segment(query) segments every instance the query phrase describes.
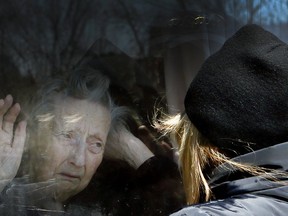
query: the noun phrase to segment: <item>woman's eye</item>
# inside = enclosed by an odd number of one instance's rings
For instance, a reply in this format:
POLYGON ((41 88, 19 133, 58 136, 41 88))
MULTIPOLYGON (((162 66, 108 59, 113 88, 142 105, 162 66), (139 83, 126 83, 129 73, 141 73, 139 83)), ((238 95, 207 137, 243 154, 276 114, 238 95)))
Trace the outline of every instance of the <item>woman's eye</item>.
POLYGON ((60 135, 63 135, 61 136, 67 139, 72 139, 73 137, 72 133, 68 132, 66 132, 68 133, 64 132, 60 135))
POLYGON ((89 151, 95 154, 97 154, 101 152, 102 152, 103 148, 103 144, 101 142, 97 142, 95 143, 90 143, 88 147, 89 151))
POLYGON ((69 139, 69 141, 73 139, 74 139, 75 136, 74 135, 72 132, 61 132, 57 134, 59 136, 68 141, 69 139))
POLYGON ((71 134, 67 133, 63 133, 62 136, 65 138, 70 139, 71 138, 71 134))

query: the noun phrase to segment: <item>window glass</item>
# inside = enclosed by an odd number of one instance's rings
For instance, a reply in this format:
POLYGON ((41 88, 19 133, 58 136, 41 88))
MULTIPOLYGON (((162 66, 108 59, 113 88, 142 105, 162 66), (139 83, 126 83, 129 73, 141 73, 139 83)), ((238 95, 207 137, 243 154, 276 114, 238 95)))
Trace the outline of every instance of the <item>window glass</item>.
MULTIPOLYGON (((109 91, 115 105, 128 107, 126 124, 129 131, 143 142, 153 154, 167 159, 177 167, 177 158, 174 154, 174 148, 167 137, 163 137, 151 126, 153 119, 160 112, 172 114, 184 112, 184 97, 189 86, 205 59, 218 50, 229 37, 245 24, 257 24, 276 35, 284 42, 288 42, 287 35, 288 3, 284 1, 268 0, 136 0, 84 0, 50 1, 12 0, 0 2, 0 99, 11 93, 14 103, 18 102, 22 108, 14 125, 14 135, 18 123, 25 118, 28 122, 26 140, 21 164, 16 176, 3 189, 1 199, 1 210, 9 215, 28 215, 32 212, 58 214, 125 215, 147 213, 163 215, 173 212, 185 205, 180 172, 176 170, 170 172, 176 174, 170 178, 171 182, 158 182, 150 184, 143 173, 137 172, 138 166, 134 167, 119 156, 116 162, 103 153, 103 159, 96 158, 104 151, 106 139, 111 118, 105 107, 106 101, 93 106, 88 103, 86 110, 76 99, 72 102, 62 98, 55 100, 47 96, 48 104, 45 108, 45 112, 38 115, 50 122, 37 125, 37 130, 29 124, 34 95, 52 79, 60 78, 67 81, 73 72, 81 68, 101 71, 110 81, 109 91), (55 119, 59 118, 58 113, 77 118, 76 108, 87 115, 90 135, 86 137, 88 126, 81 123, 59 131, 68 143, 71 138, 75 143, 83 139, 89 147, 91 155, 91 178, 87 176, 87 182, 65 195, 60 206, 49 207, 40 203, 48 197, 44 194, 50 190, 51 184, 43 181, 54 179, 38 180, 44 185, 35 185, 26 169, 42 169, 47 173, 45 167, 37 166, 38 158, 28 154, 31 137, 35 136, 35 143, 41 142, 53 145, 47 137, 55 119), (93 121, 93 110, 98 109, 95 115, 101 116, 93 121), (55 102, 51 107, 57 113, 51 116, 50 105, 55 102), (63 111, 68 106, 69 111, 63 111), (33 194, 34 190, 41 192, 33 194), (102 129, 97 128, 100 123, 102 129)), ((38 155, 40 159, 48 156, 50 169, 62 154, 50 156, 45 145, 42 155, 38 155)), ((76 171, 71 170, 64 175, 70 180, 81 181, 76 171)), ((70 147, 62 147, 57 151, 66 151, 70 147)), ((85 159, 78 158, 77 163, 85 159)), ((114 137, 114 142, 121 142, 114 137)), ((159 176, 167 174, 159 172, 159 176)), ((1 117, 7 116, 6 111, 1 117)), ((142 157, 147 153, 141 152, 142 157)), ((82 151, 80 146, 77 151, 82 151)))

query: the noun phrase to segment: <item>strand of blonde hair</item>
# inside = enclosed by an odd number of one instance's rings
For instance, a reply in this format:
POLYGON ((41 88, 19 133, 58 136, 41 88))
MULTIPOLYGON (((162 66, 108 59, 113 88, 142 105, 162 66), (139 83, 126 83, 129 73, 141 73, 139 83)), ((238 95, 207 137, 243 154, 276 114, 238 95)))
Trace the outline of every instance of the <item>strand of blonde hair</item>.
POLYGON ((162 132, 164 136, 169 135, 172 141, 178 145, 179 155, 179 163, 186 197, 187 205, 199 203, 202 193, 204 196, 204 200, 207 201, 211 200, 212 194, 211 190, 205 175, 204 175, 203 171, 206 166, 211 164, 215 167, 226 162, 230 168, 228 170, 235 169, 249 173, 253 175, 261 175, 266 178, 277 181, 276 176, 287 176, 286 172, 269 169, 247 164, 239 163, 228 158, 224 154, 220 153, 216 147, 212 147, 207 140, 203 137, 192 123, 191 123, 186 114, 182 116, 179 114, 171 117, 166 116, 165 120, 159 120, 154 121, 154 126, 162 132))

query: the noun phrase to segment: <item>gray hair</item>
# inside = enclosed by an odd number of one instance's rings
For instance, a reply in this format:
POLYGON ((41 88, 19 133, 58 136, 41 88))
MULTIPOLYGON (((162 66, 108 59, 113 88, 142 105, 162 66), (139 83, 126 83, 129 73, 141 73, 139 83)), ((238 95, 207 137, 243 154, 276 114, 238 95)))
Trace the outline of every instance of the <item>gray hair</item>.
POLYGON ((31 129, 37 130, 39 121, 40 122, 50 121, 53 117, 53 111, 55 107, 55 96, 60 94, 64 97, 70 97, 80 99, 84 99, 99 103, 105 107, 110 111, 111 117, 111 125, 110 129, 109 136, 113 136, 117 133, 119 128, 126 127, 125 122, 127 115, 129 115, 127 109, 124 107, 119 107, 115 105, 110 95, 109 90, 110 81, 108 77, 104 75, 101 71, 89 68, 85 68, 80 68, 74 71, 69 77, 69 79, 54 79, 50 81, 40 89, 32 100, 31 107, 31 111, 28 116, 28 124, 31 129))

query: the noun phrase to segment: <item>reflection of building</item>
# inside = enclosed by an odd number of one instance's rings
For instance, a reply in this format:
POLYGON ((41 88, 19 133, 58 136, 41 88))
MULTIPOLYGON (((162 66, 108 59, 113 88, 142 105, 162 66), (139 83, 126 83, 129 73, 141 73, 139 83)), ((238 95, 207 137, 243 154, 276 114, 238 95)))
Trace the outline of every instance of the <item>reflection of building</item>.
POLYGON ((145 121, 152 118, 155 103, 159 103, 161 96, 158 92, 164 92, 163 82, 162 80, 163 74, 158 74, 163 70, 160 65, 157 58, 140 58, 136 59, 129 56, 111 42, 105 39, 100 39, 95 41, 83 57, 76 67, 80 65, 88 65, 93 68, 100 70, 110 78, 111 82, 111 92, 115 101, 119 105, 124 105, 135 109, 145 121))
POLYGON ((161 18, 157 17, 158 22, 155 22, 153 26, 150 30, 150 51, 152 55, 163 56, 165 76, 166 93, 169 109, 171 113, 184 111, 183 102, 187 88, 199 69, 204 60, 212 53, 219 49, 225 40, 225 30, 227 22, 225 24, 222 16, 214 14, 207 15, 195 12, 181 12, 183 13, 172 14, 169 16, 162 16, 161 18))
POLYGON ((153 88, 157 88, 157 78, 155 81, 155 77, 157 77, 157 74, 152 74, 156 76, 154 77, 150 76, 153 75, 146 70, 149 68, 149 58, 133 58, 129 56, 125 53, 118 47, 108 40, 106 39, 97 39, 82 58, 79 64, 88 64, 93 67, 97 67, 100 63, 105 66, 107 75, 109 76, 113 83, 117 83, 117 85, 121 86, 128 91, 136 85, 143 85, 148 86, 153 88))

